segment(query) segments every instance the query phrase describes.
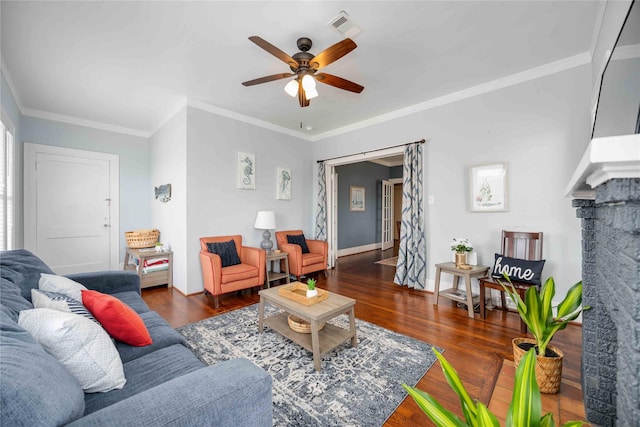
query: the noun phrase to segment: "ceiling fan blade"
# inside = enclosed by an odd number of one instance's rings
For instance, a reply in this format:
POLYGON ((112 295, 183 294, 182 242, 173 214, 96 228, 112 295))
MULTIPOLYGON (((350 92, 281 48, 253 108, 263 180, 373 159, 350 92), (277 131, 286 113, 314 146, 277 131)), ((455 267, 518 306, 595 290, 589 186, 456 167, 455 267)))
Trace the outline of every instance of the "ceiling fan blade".
POLYGON ((322 68, 339 59, 356 48, 358 46, 349 38, 347 38, 333 45, 318 54, 309 61, 310 67, 316 70, 322 68))
POLYGON ((345 90, 357 93, 361 93, 364 87, 360 85, 345 79, 330 74, 324 73, 319 73, 315 75, 317 81, 326 84, 345 90))
POLYGON ((290 77, 297 75, 294 73, 278 73, 280 74, 276 74, 255 79, 241 83, 245 86, 250 86, 254 85, 273 81, 290 77))
POLYGON ((300 79, 298 89, 298 98, 300 106, 300 107, 304 107, 309 106, 310 102, 307 98, 302 83, 300 79))
POLYGON ((289 55, 270 43, 258 36, 252 36, 248 38, 260 47, 279 59, 289 65, 294 69, 298 69, 299 65, 296 60, 289 55))

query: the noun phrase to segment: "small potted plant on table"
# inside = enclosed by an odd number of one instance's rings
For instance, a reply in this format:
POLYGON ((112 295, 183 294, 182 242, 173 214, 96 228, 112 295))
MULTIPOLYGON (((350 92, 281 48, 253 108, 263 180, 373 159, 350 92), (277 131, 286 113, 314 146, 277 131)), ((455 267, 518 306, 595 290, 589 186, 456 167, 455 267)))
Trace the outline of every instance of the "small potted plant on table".
POLYGON ((467 254, 473 250, 473 246, 469 240, 465 238, 454 238, 450 244, 451 250, 455 252, 455 262, 456 268, 460 268, 467 269, 467 254))
POLYGON ((315 280, 311 278, 307 279, 307 286, 306 297, 308 298, 312 298, 318 296, 318 292, 316 288, 315 289, 316 281, 316 280, 315 280))

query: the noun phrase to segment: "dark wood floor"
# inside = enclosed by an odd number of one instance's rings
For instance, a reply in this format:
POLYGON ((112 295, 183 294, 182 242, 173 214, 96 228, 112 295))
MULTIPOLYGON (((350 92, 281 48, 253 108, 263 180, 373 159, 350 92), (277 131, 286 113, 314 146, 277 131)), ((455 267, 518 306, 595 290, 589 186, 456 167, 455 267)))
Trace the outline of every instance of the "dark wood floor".
MULTIPOLYGON (((374 251, 340 258, 337 267, 328 273, 328 277, 318 276, 318 287, 356 299, 355 317, 445 349, 444 355, 455 368, 472 397, 488 405, 505 358, 512 360, 511 338, 520 336, 518 315, 514 313, 506 313, 499 310, 489 311, 486 320, 468 318, 466 308, 457 308, 453 302, 446 300, 435 306, 433 293, 413 290, 393 284, 394 267, 377 264, 373 262, 394 255, 392 249, 384 252, 374 251)), ((143 297, 153 310, 158 311, 174 328, 258 302, 257 290, 239 295, 233 294, 221 296, 219 309, 213 309, 213 300, 202 294, 187 297, 165 287, 143 290, 143 297)), ((566 329, 557 333, 552 343, 564 351, 563 379, 580 384, 581 326, 569 325, 566 329)), ((421 379, 417 387, 433 395, 448 409, 460 415, 459 400, 449 387, 437 363, 421 379)), ((410 397, 404 401, 384 426, 423 426, 432 424, 410 397)), ((566 416, 575 420, 574 414, 583 412, 583 405, 580 394, 561 389, 560 398, 571 401, 569 406, 577 406, 577 411, 566 416)), ((555 417, 556 423, 569 421, 555 417)))

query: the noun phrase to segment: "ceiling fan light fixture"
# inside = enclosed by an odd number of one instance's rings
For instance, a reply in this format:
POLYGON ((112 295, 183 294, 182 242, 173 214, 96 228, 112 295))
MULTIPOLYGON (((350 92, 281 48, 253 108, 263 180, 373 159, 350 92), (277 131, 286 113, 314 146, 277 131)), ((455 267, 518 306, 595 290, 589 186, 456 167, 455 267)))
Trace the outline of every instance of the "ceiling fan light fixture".
POLYGON ((284 88, 285 92, 291 96, 292 97, 296 97, 298 90, 298 84, 297 80, 290 80, 284 88))
POLYGON ((308 90, 305 89, 305 94, 307 99, 312 99, 318 96, 318 92, 316 88, 315 87, 308 90))
POLYGON ((304 89, 307 93, 312 90, 315 90, 316 86, 316 82, 312 75, 308 74, 305 74, 302 79, 302 85, 304 89))

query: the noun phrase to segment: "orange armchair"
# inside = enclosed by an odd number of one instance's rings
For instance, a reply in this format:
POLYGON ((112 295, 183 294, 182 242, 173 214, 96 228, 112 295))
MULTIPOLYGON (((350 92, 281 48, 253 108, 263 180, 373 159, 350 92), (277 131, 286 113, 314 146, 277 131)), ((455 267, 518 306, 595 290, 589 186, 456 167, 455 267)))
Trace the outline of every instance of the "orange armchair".
POLYGON ((322 271, 326 274, 328 255, 328 244, 326 241, 305 239, 310 253, 303 253, 300 245, 288 243, 287 239, 287 235, 299 235, 303 234, 302 230, 288 230, 286 231, 279 231, 275 232, 278 248, 288 253, 289 270, 296 278, 299 282, 301 276, 315 272, 322 271))
POLYGON ((266 252, 259 248, 242 246, 242 236, 238 235, 225 236, 205 237, 200 238, 201 249, 200 254, 200 259, 205 293, 209 292, 214 297, 214 307, 219 308, 219 295, 256 286, 263 285, 265 278, 266 252), (209 252, 207 243, 222 242, 227 242, 233 239, 234 243, 241 262, 240 264, 223 267, 220 255, 209 252))

